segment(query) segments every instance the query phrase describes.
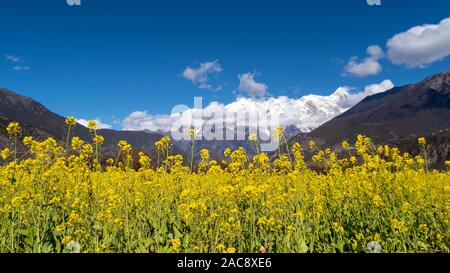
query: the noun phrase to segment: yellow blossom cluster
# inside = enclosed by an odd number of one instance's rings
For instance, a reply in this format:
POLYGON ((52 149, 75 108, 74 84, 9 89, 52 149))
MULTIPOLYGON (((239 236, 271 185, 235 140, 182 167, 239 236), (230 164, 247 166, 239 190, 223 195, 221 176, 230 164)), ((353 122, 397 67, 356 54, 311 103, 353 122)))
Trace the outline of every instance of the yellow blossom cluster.
MULTIPOLYGON (((328 149, 322 150, 313 141, 310 148, 314 151, 313 168, 309 168, 303 155, 303 148, 299 143, 291 146, 288 154, 270 155, 262 152, 250 159, 244 148, 224 151, 225 160, 219 163, 211 159, 208 150, 202 150, 195 169, 185 166, 183 156, 171 154, 172 143, 168 136, 155 143, 158 154, 158 161, 155 168, 149 156, 140 152, 136 163, 132 155, 133 148, 125 141, 118 142, 116 157, 108 160, 106 166, 100 165, 98 159, 104 139, 97 135, 95 121, 88 126, 94 132, 92 143, 88 143, 75 136, 71 137, 70 146, 63 148, 52 138, 40 142, 28 136, 20 140, 28 149, 26 157, 11 158, 15 147, 3 148, 0 170, 0 252, 86 252, 207 252, 236 253, 365 252, 375 251, 388 252, 449 252, 450 171, 429 170, 424 166, 425 156, 413 157, 389 146, 376 147, 368 137, 359 136, 353 148, 347 141, 342 146, 349 154, 343 157, 328 149)), ((20 131, 20 124, 9 126, 8 132, 17 135, 20 131)), ((74 120, 68 120, 69 128, 76 125, 74 120)), ((282 137, 283 131, 277 128, 276 135, 282 137)), ((424 147, 427 141, 419 140, 424 147)))

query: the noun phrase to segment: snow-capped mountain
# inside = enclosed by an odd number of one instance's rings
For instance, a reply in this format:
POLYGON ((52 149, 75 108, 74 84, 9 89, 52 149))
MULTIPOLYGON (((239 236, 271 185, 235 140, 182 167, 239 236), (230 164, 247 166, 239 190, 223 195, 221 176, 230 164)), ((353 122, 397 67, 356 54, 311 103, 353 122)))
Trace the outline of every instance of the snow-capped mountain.
POLYGON ((286 97, 258 98, 251 98, 241 97, 229 104, 214 102, 203 108, 192 108, 169 115, 150 115, 145 112, 135 112, 129 115, 123 122, 123 130, 143 130, 170 135, 176 145, 186 152, 190 151, 191 139, 188 135, 186 128, 196 127, 196 140, 195 149, 197 154, 200 149, 205 148, 209 149, 212 157, 219 158, 225 148, 235 149, 243 146, 251 156, 254 152, 254 145, 247 140, 250 133, 257 133, 262 143, 270 140, 274 128, 279 125, 285 127, 285 134, 288 139, 302 132, 306 133, 311 131, 346 111, 366 97, 375 94, 391 89, 394 85, 389 79, 380 83, 368 86, 362 92, 356 92, 348 87, 340 87, 329 96, 309 95, 296 99, 286 97), (180 134, 180 127, 184 127, 184 131, 180 134))
POLYGON ((170 115, 163 115, 153 116, 143 112, 134 112, 125 119, 123 125, 125 130, 145 130, 168 133, 173 131, 174 125, 184 125, 188 128, 195 124, 219 130, 226 129, 261 127, 262 126, 249 117, 257 117, 258 121, 263 123, 266 119, 271 118, 272 124, 280 125, 292 131, 296 128, 300 132, 309 132, 317 128, 321 125, 346 111, 366 97, 375 94, 391 89, 394 85, 389 79, 380 83, 368 86, 362 92, 354 92, 350 87, 340 87, 329 96, 309 95, 296 99, 286 97, 258 98, 251 98, 241 97, 226 105, 214 102, 202 109, 190 109, 170 115))

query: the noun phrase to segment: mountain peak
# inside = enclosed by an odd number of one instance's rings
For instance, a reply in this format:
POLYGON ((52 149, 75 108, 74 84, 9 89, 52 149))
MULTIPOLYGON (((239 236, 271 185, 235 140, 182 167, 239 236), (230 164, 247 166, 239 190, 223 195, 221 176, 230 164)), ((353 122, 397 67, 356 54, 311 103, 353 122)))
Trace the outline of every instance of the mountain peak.
POLYGON ((34 115, 42 115, 49 111, 41 104, 33 99, 19 94, 4 88, 0 88, 0 114, 8 116, 17 116, 23 114, 27 114, 31 113, 34 115))
POLYGON ((21 95, 6 88, 4 88, 0 87, 0 95, 4 96, 8 96, 19 97, 25 98, 25 97, 21 95))
POLYGON ((395 88, 391 92, 387 92, 381 95, 375 95, 362 101, 352 108, 341 115, 331 120, 312 132, 310 136, 326 142, 326 146, 333 146, 338 145, 344 140, 354 140, 358 134, 371 136, 375 143, 382 144, 409 138, 411 137, 416 138, 419 136, 430 136, 434 134, 450 128, 450 71, 445 71, 429 77, 418 83, 395 88))
POLYGON ((421 86, 427 88, 437 90, 437 91, 444 90, 448 89, 450 86, 450 70, 448 70, 442 72, 426 78, 425 80, 420 83, 421 86))
POLYGON ((350 95, 347 88, 341 87, 340 87, 330 96, 333 98, 337 99, 337 101, 340 101, 344 100, 350 95))

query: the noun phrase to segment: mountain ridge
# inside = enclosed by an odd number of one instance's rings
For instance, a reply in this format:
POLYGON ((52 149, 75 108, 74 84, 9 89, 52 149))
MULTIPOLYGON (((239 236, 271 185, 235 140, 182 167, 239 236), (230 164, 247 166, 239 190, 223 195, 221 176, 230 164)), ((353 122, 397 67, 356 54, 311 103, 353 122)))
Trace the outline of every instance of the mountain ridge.
MULTIPOLYGON (((399 143, 408 143, 403 146, 412 148, 418 137, 439 137, 439 144, 444 139, 450 140, 448 133, 450 129, 450 71, 443 72, 430 76, 417 83, 396 87, 384 92, 367 97, 350 109, 309 133, 298 135, 290 139, 290 143, 298 142, 305 143, 310 140, 314 140, 322 147, 332 147, 339 150, 341 142, 346 140, 352 143, 359 134, 370 136, 376 145, 399 143)), ((441 145, 436 153, 440 153, 439 158, 450 160, 449 148, 441 145)), ((446 146, 450 147, 450 143, 446 146)))
MULTIPOLYGON (((0 148, 7 147, 9 143, 5 128, 9 122, 19 122, 22 126, 24 135, 29 135, 39 140, 43 140, 48 137, 53 137, 61 144, 65 143, 67 128, 65 122, 65 118, 53 112, 37 101, 33 99, 19 94, 5 88, 0 88, 0 123, 1 127, 0 134, 0 148)), ((136 151, 142 151, 154 157, 156 153, 154 143, 164 136, 163 135, 140 131, 119 131, 108 129, 100 129, 96 131, 106 139, 102 149, 103 160, 108 157, 115 156, 118 150, 117 143, 120 140, 125 140, 131 144, 136 151)), ((78 123, 71 131, 71 136, 77 136, 87 142, 92 142, 92 135, 89 129, 78 123)), ((174 153, 183 155, 183 151, 174 145, 174 153)))

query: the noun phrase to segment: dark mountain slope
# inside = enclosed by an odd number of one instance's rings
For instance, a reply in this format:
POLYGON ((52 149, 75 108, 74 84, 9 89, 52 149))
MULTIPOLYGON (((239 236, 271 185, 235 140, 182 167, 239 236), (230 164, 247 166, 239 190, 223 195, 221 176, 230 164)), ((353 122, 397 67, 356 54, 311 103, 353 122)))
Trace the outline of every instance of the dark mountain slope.
POLYGON ((290 140, 291 144, 298 142, 307 147, 309 141, 314 140, 320 147, 331 147, 339 152, 342 141, 347 140, 353 144, 358 134, 370 136, 376 144, 389 144, 400 148, 402 152, 408 152, 414 155, 420 154, 417 139, 423 136, 428 139, 429 147, 429 159, 433 167, 444 169, 444 161, 450 159, 450 71, 446 71, 427 78, 419 83, 394 88, 386 92, 371 96, 366 98, 351 109, 308 134, 299 134, 290 140))
POLYGON ((351 109, 320 127, 309 134, 309 137, 320 140, 330 146, 334 146, 344 140, 354 140, 357 135, 360 134, 371 136, 376 143, 387 143, 403 139, 407 139, 411 137, 428 136, 450 128, 450 70, 430 77, 419 83, 395 88, 384 93, 368 97, 351 109))
MULTIPOLYGON (((54 113, 38 102, 30 98, 22 96, 6 89, 0 89, 0 148, 7 146, 9 141, 6 131, 6 126, 13 121, 19 122, 23 126, 23 131, 22 135, 27 135, 32 136, 37 139, 42 140, 48 137, 52 137, 62 144, 65 140, 67 131, 67 126, 65 123, 65 118, 54 113)), ((160 139, 163 135, 145 132, 119 131, 108 130, 98 130, 98 134, 104 136, 105 140, 103 147, 103 156, 111 156, 117 153, 117 147, 116 145, 119 140, 125 140, 131 144, 134 149, 145 152, 153 156, 156 154, 154 146, 154 142, 160 139)), ((87 142, 91 142, 92 136, 88 129, 81 125, 77 124, 71 134, 78 136, 87 142)), ((182 154, 182 152, 178 147, 174 147, 174 153, 182 154)))

